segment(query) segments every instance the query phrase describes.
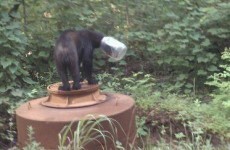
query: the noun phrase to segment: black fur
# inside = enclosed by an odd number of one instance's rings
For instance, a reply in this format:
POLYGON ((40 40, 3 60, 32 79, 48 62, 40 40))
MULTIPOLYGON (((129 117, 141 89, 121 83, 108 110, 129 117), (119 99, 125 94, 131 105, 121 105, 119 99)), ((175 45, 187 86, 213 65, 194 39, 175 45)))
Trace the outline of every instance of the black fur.
POLYGON ((71 90, 70 85, 68 81, 68 74, 69 72, 74 82, 73 85, 72 89, 76 90, 81 88, 80 81, 80 68, 81 62, 83 67, 82 70, 82 78, 86 78, 88 82, 88 84, 95 84, 98 82, 92 77, 93 61, 93 50, 100 47, 100 44, 103 37, 103 35, 99 33, 87 30, 82 30, 78 31, 72 30, 65 30, 60 36, 57 40, 56 42, 54 54, 54 58, 59 76, 61 77, 62 83, 63 85, 59 87, 59 90, 63 90, 66 91, 71 90))

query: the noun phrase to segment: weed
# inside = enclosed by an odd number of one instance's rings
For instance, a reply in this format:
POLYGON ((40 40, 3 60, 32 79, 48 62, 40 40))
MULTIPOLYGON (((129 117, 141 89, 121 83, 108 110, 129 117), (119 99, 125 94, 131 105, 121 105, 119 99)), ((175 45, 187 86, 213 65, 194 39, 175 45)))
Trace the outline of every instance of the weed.
POLYGON ((23 147, 23 150, 46 150, 39 144, 41 143, 36 142, 34 138, 34 131, 32 127, 33 126, 28 126, 27 131, 28 129, 28 140, 25 147, 23 147))
POLYGON ((96 147, 96 145, 100 145, 102 149, 108 149, 108 147, 106 146, 114 147, 117 149, 124 149, 122 144, 117 138, 117 128, 118 126, 121 130, 122 129, 120 125, 113 119, 107 117, 103 115, 100 115, 96 117, 92 115, 87 115, 86 118, 77 122, 76 121, 72 121, 69 125, 65 126, 60 132, 58 136, 59 136, 59 150, 80 150, 85 149, 89 143, 94 143, 96 147), (102 123, 106 123, 104 122, 108 123, 111 133, 102 126, 102 123), (113 145, 107 145, 108 142, 113 145))

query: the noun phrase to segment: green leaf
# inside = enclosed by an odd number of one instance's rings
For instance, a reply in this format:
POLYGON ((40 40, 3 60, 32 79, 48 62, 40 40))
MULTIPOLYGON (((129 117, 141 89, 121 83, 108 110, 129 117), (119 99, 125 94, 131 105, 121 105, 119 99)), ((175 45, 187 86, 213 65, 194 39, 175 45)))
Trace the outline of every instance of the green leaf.
POLYGON ((20 18, 20 14, 16 12, 12 12, 14 13, 9 14, 15 18, 19 18, 18 19, 20 18))
POLYGON ((12 66, 10 66, 9 69, 12 74, 13 74, 17 71, 17 67, 14 65, 12 66))
POLYGON ((186 56, 185 58, 190 61, 194 60, 194 56, 186 56))
POLYGON ((198 70, 197 74, 200 75, 207 75, 207 72, 204 70, 198 70))
POLYGON ((105 61, 103 60, 97 60, 97 64, 98 66, 102 66, 105 65, 105 61))
POLYGON ((177 139, 181 139, 185 137, 186 137, 181 131, 180 133, 176 133, 175 136, 177 139))
POLYGON ((198 45, 194 45, 196 46, 192 49, 192 54, 197 54, 197 53, 202 51, 202 50, 198 45))
POLYGON ((169 12, 171 13, 167 13, 166 15, 171 18, 174 19, 179 19, 179 15, 178 17, 174 12, 169 12))
POLYGON ((215 56, 216 58, 216 54, 211 53, 207 53, 206 55, 210 60, 214 58, 215 56))
POLYGON ((1 86, 0 89, 0 93, 3 93, 7 91, 7 89, 5 87, 1 86))
POLYGON ((20 54, 20 52, 16 51, 12 51, 11 54, 15 56, 19 56, 20 54))
MULTIPOLYGON (((10 18, 8 14, 9 13, 3 12, 1 14, 2 19, 1 17, 1 21, 4 22, 9 22, 10 20, 10 18)), ((1 3, 2 3, 2 2, 1 1, 1 3)))
POLYGON ((1 60, 1 65, 3 66, 3 70, 4 69, 12 64, 12 63, 11 59, 3 59, 5 60, 1 60))
POLYGON ((0 100, 0 105, 3 103, 5 103, 9 101, 9 98, 7 97, 2 97, 1 95, 0 100))
POLYGON ((126 65, 127 64, 125 60, 121 60, 120 62, 119 60, 119 65, 126 65))
POLYGON ((40 51, 38 55, 38 56, 43 57, 48 57, 48 53, 45 51, 40 51))
POLYGON ((29 74, 27 71, 21 68, 18 68, 19 71, 17 72, 19 72, 24 76, 28 76, 29 74))
POLYGON ((210 60, 207 58, 201 57, 203 56, 198 56, 197 61, 199 63, 203 62, 206 63, 210 60))
POLYGON ((7 39, 0 39, 0 43, 2 46, 2 44, 7 42, 7 39))
POLYGON ((195 33, 192 35, 190 35, 190 39, 191 38, 196 41, 200 41, 199 40, 201 36, 200 33, 195 33))
POLYGON ((169 57, 164 60, 166 64, 167 62, 169 65, 172 61, 172 58, 170 57, 169 57))
POLYGON ((20 26, 19 22, 14 22, 10 24, 11 25, 6 26, 6 29, 12 30, 15 29, 20 28, 20 26))
POLYGON ((213 72, 218 71, 218 68, 216 66, 212 65, 208 67, 207 70, 213 72))
POLYGON ((188 83, 184 86, 187 88, 192 88, 194 86, 190 83, 188 83))
POLYGON ((156 61, 158 62, 157 63, 160 65, 161 65, 165 62, 161 59, 160 59, 156 61))
POLYGON ((204 46, 210 46, 210 44, 211 44, 209 39, 204 39, 206 40, 202 42, 201 45, 204 46))
POLYGON ((223 104, 225 108, 230 108, 230 100, 226 101, 225 101, 221 104, 223 104))
POLYGON ((17 89, 13 90, 11 92, 12 95, 18 97, 22 97, 23 95, 23 90, 17 89))
POLYGON ((229 30, 228 29, 218 28, 210 28, 212 29, 208 29, 208 32, 214 35, 220 35, 224 33, 229 33, 229 30))
POLYGON ((24 76, 23 81, 29 84, 35 84, 36 82, 27 77, 25 77, 24 76))
POLYGON ((180 74, 177 78, 178 82, 179 81, 186 79, 187 79, 187 74, 180 74))

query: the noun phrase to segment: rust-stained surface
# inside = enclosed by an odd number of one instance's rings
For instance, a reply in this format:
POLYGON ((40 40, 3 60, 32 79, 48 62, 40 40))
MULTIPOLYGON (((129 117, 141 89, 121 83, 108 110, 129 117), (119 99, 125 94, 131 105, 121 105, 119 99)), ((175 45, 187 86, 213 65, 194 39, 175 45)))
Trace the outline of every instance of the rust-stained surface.
MULTIPOLYGON (((117 134, 118 140, 122 143, 124 147, 128 147, 128 143, 132 143, 134 139, 136 133, 135 122, 135 105, 134 100, 130 97, 125 95, 119 94, 115 94, 107 93, 105 101, 96 105, 92 105, 85 107, 70 108, 66 109, 62 109, 51 107, 47 107, 41 104, 42 102, 47 101, 48 97, 45 97, 33 100, 29 102, 25 103, 16 109, 16 116, 18 135, 18 143, 20 147, 24 147, 28 137, 27 134, 27 127, 32 126, 35 132, 34 136, 36 141, 41 143, 41 145, 47 149, 57 149, 58 145, 58 134, 63 127, 73 121, 73 120, 78 121, 85 118, 89 114, 97 116, 102 114, 114 119, 118 122, 123 129, 118 128, 117 134)), ((96 143, 91 143, 86 146, 86 150, 98 150, 102 149, 100 144, 96 143)), ((112 145, 108 140, 107 145, 109 149, 115 149, 112 145)), ((106 123, 102 125, 105 129, 109 131, 111 130, 106 123)))
MULTIPOLYGON (((85 107, 87 106, 94 105, 104 102, 109 99, 108 98, 107 95, 100 92, 99 85, 89 85, 86 83, 81 83, 81 89, 77 90, 66 91, 62 91, 58 90, 58 87, 62 84, 60 83, 56 83, 48 86, 47 88, 49 95, 47 99, 41 102, 42 105, 50 107, 63 108, 85 107)), ((72 82, 69 83, 72 85, 72 82)))
MULTIPOLYGON (((74 95, 78 94, 78 95, 90 93, 90 92, 95 91, 99 89, 99 85, 98 84, 90 85, 86 83, 88 82, 81 82, 81 89, 77 90, 65 91, 58 90, 58 88, 61 84, 61 82, 57 82, 59 83, 55 83, 48 86, 47 89, 48 93, 52 94, 67 95, 74 95)), ((69 82, 72 87, 73 82, 71 81, 69 82)))

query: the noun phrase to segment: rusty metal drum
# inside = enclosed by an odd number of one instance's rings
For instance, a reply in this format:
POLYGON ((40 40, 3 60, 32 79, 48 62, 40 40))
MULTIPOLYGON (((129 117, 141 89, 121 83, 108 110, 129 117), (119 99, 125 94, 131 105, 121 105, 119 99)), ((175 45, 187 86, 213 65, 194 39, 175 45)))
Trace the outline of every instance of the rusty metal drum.
MULTIPOLYGON (((98 85, 93 85, 83 84, 81 90, 64 92, 65 91, 58 91, 57 88, 60 83, 56 83, 51 85, 47 87, 49 95, 46 97, 35 99, 23 104, 16 109, 16 119, 18 135, 18 143, 19 147, 25 146, 28 139, 27 127, 32 126, 35 132, 34 136, 35 140, 41 144, 45 149, 58 149, 58 135, 62 128, 66 125, 70 124, 73 120, 78 121, 85 119, 85 116, 89 115, 105 115, 110 118, 115 119, 119 124, 122 129, 118 128, 117 135, 118 139, 124 147, 128 149, 128 145, 133 142, 136 134, 135 119, 135 104, 134 100, 130 97, 122 94, 112 93, 101 93, 98 85)), ((93 143, 91 144, 89 143, 86 148, 88 150, 99 150, 103 148, 101 144, 93 143)), ((107 148, 112 149, 116 149, 111 142, 107 142, 103 144, 105 144, 107 148)), ((101 125, 106 127, 106 123, 101 125)))

